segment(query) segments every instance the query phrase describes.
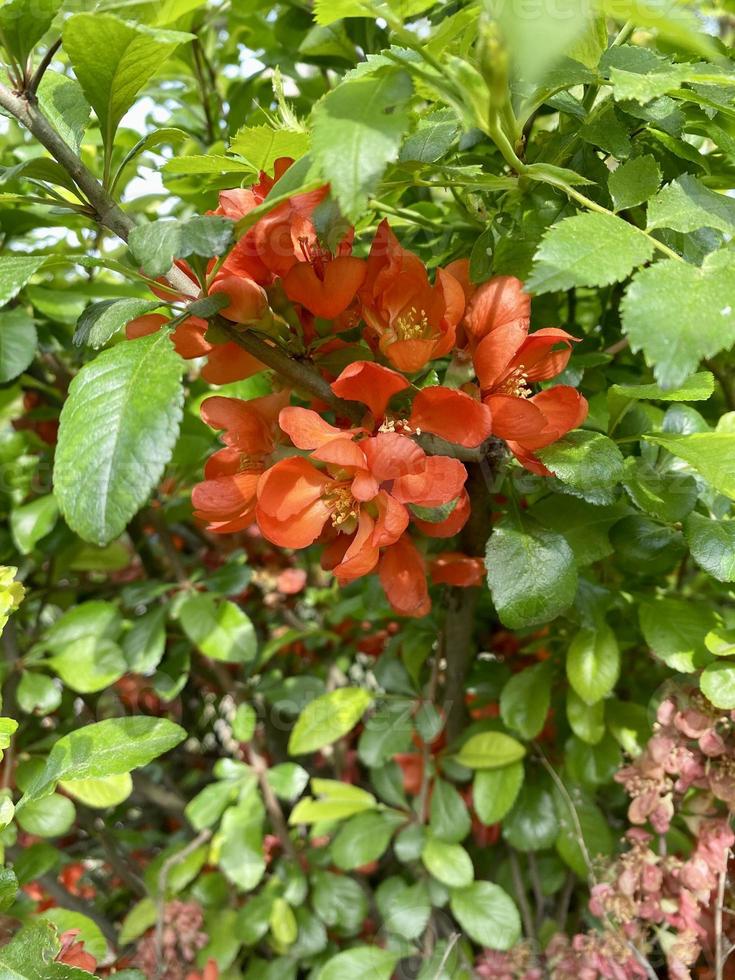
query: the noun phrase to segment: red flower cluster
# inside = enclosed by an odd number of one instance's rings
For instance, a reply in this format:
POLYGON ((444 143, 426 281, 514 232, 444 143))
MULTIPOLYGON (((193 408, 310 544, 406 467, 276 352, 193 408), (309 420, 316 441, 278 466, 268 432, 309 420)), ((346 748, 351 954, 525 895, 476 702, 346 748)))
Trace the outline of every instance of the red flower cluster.
MULTIPOLYGON (((574 338, 558 328, 529 333, 530 301, 517 278, 497 277, 475 288, 470 282, 466 260, 436 271, 433 283, 421 259, 402 247, 385 221, 379 226, 366 260, 351 255, 354 229, 338 225, 327 243, 321 234, 327 187, 288 199, 256 222, 222 262, 214 263, 208 292, 223 292, 230 301, 221 314, 246 328, 279 324, 280 333, 310 355, 338 398, 356 402, 354 418, 323 419, 324 404, 292 405, 288 390, 248 401, 214 396, 203 403, 202 418, 222 434, 224 445, 206 464, 205 479, 192 492, 196 514, 215 533, 241 531, 255 520, 265 538, 282 547, 303 548, 317 541, 324 545, 323 563, 342 584, 377 570, 391 605, 401 614, 419 616, 428 612, 427 566, 414 534, 447 540, 460 532, 470 513, 465 466, 452 455, 430 454, 422 446, 421 434, 429 434, 455 446, 477 448, 492 435, 502 438, 524 466, 540 474, 549 473, 534 454, 583 421, 588 406, 572 387, 556 386, 533 393, 531 385, 554 378, 567 364, 574 338), (477 378, 462 387, 427 386, 421 375, 432 360, 451 357, 477 378), (336 357, 347 366, 335 377, 330 368, 336 357)), ((173 342, 183 357, 207 356, 204 378, 217 383, 245 377, 263 367, 233 342, 215 345, 204 337, 205 322, 190 318, 173 332, 173 342)), ((429 568, 434 581, 454 585, 475 585, 482 579, 482 561, 453 550, 433 559, 429 568)), ((261 204, 274 182, 264 174, 256 186, 221 193, 218 213, 238 220, 261 204)), ((128 325, 128 337, 159 328, 159 318, 144 317, 128 325)), ((282 175, 290 160, 276 163, 275 180, 282 175)))

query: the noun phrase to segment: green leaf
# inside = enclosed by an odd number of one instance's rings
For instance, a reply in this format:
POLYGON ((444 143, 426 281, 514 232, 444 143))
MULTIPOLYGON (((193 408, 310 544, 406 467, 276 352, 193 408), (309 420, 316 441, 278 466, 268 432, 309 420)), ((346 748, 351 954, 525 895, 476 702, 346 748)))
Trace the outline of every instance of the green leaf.
POLYGON ((24 69, 32 51, 50 27, 62 4, 62 0, 7 0, 0 7, 0 35, 3 45, 19 66, 24 69))
POLYGON ((472 769, 489 769, 502 768, 520 760, 525 754, 525 747, 512 737, 502 732, 490 731, 473 735, 463 744, 455 757, 460 764, 472 769))
POLYGON ((162 169, 165 174, 176 176, 183 175, 190 176, 194 174, 217 175, 237 175, 237 179, 242 180, 246 176, 257 177, 257 172, 249 161, 243 160, 238 157, 221 154, 211 154, 207 155, 175 157, 165 163, 162 169))
POLYGON ((376 946, 357 946, 339 953, 328 960, 318 973, 317 980, 363 980, 368 977, 372 980, 390 980, 394 970, 400 958, 400 953, 383 949, 376 946))
POLYGON ((509 949, 517 943, 521 936, 521 925, 519 913, 513 901, 501 887, 488 881, 477 881, 466 888, 452 890, 450 904, 452 913, 465 933, 475 942, 485 948, 503 950, 509 949))
POLYGON ((381 919, 382 927, 391 934, 400 936, 405 939, 417 939, 425 930, 432 910, 429 890, 425 882, 418 882, 413 885, 407 885, 399 876, 393 876, 383 880, 376 890, 375 899, 381 919))
POLYGON ((397 753, 405 752, 411 744, 413 732, 412 716, 415 705, 410 701, 390 701, 380 707, 366 722, 358 743, 358 752, 361 762, 370 767, 379 766, 391 758, 397 753))
POLYGON ((185 814, 194 829, 198 831, 204 828, 212 826, 218 822, 229 805, 235 802, 239 788, 230 781, 217 781, 207 785, 185 806, 185 814))
POLYGON ((566 709, 567 719, 572 730, 577 737, 588 744, 592 745, 599 744, 605 733, 605 705, 602 700, 595 702, 591 705, 582 700, 571 687, 567 690, 566 709))
POLYGON ((706 257, 701 268, 670 259, 658 262, 636 274, 627 290, 621 305, 622 324, 633 351, 643 350, 647 363, 653 366, 657 381, 663 388, 677 388, 694 371, 701 359, 710 357, 735 343, 735 258, 727 253, 713 253, 706 257))
POLYGON ((681 521, 695 506, 698 494, 697 482, 690 475, 675 471, 662 471, 640 458, 630 457, 626 460, 626 471, 623 483, 630 498, 639 508, 657 519, 670 523, 681 521))
POLYGON ((90 980, 90 972, 62 963, 54 962, 60 948, 56 927, 47 919, 39 919, 25 926, 0 950, 0 979, 5 980, 90 980))
POLYGON ((524 768, 522 762, 515 762, 498 769, 481 769, 476 771, 473 783, 472 797, 475 810, 482 823, 489 826, 501 821, 512 808, 519 793, 524 779, 524 768))
POLYGON ((535 526, 527 526, 524 531, 509 524, 500 524, 493 531, 487 543, 486 555, 487 581, 501 622, 512 630, 545 623, 553 619, 570 606, 577 590, 577 573, 572 552, 563 536, 535 526))
POLYGON ((111 13, 76 13, 65 22, 63 32, 63 46, 81 86, 99 121, 103 143, 108 154, 112 151, 115 133, 122 118, 135 101, 139 92, 157 72, 179 44, 191 40, 192 35, 172 31, 156 30, 122 20, 111 13))
POLYGON ((96 809, 104 809, 117 806, 129 797, 133 789, 132 779, 129 773, 124 773, 102 777, 70 780, 61 780, 58 785, 64 792, 78 800, 86 806, 96 809))
POLYGON ((466 804, 457 789, 450 783, 442 779, 437 778, 433 785, 430 808, 430 830, 433 837, 451 843, 457 843, 463 840, 468 834, 471 828, 471 820, 466 804))
POLYGON ((90 601, 76 606, 66 612, 49 630, 43 644, 53 655, 47 662, 61 678, 66 686, 81 693, 92 693, 107 687, 125 673, 127 667, 122 651, 115 641, 119 632, 121 618, 113 605, 101 601, 90 601))
MULTIPOLYGON (((396 818, 387 813, 370 811, 358 814, 350 819, 340 828, 331 845, 331 855, 336 866, 342 870, 349 871, 379 859, 387 849, 396 826, 396 818)), ((402 817, 398 817, 398 822, 402 821, 402 817)))
POLYGON ((238 705, 232 724, 232 729, 233 737, 240 741, 247 742, 251 740, 254 734, 257 722, 257 715, 254 708, 250 704, 245 703, 238 705))
POLYGON ((266 868, 263 847, 263 827, 265 811, 258 792, 253 788, 238 805, 227 810, 222 820, 221 827, 222 836, 218 863, 225 875, 241 890, 250 891, 261 881, 266 868))
POLYGON ((714 520, 692 512, 687 519, 685 525, 685 535, 692 557, 702 569, 719 581, 724 582, 735 582, 735 520, 714 520))
POLYGON ((697 401, 709 399, 714 391, 714 377, 710 371, 703 371, 694 374, 687 378, 680 387, 672 389, 664 389, 655 384, 631 385, 612 385, 608 390, 608 397, 611 395, 630 400, 687 401, 697 401))
POLYGON ((209 257, 224 254, 233 239, 234 224, 231 219, 213 215, 197 215, 184 220, 162 219, 137 226, 130 233, 128 244, 135 262, 150 276, 160 276, 170 269, 175 258, 185 258, 191 255, 209 257))
POLYGON ((421 860, 428 871, 438 881, 450 888, 465 888, 472 883, 474 876, 474 870, 471 858, 465 849, 459 844, 445 842, 429 836, 424 845, 421 854, 421 860))
POLYGON ((13 539, 19 551, 23 554, 30 554, 37 543, 49 533, 55 525, 59 514, 57 501, 51 493, 37 498, 29 503, 12 510, 10 517, 10 527, 13 539))
POLYGON ((700 686, 703 693, 715 707, 725 710, 731 710, 735 708, 735 666, 727 661, 719 661, 705 666, 700 679, 700 686))
POLYGON ((62 695, 60 687, 52 678, 44 674, 25 671, 22 675, 17 691, 17 697, 18 703, 22 710, 28 713, 35 713, 42 716, 54 711, 60 704, 62 695))
POLYGON ((576 42, 581 40, 590 27, 593 17, 592 4, 586 0, 562 0, 557 5, 538 8, 532 16, 527 16, 517 4, 493 3, 491 10, 498 19, 503 39, 510 55, 515 78, 527 85, 538 80, 573 47, 576 42))
POLYGON ((593 705, 612 691, 618 679, 620 671, 620 655, 615 633, 606 625, 601 625, 596 629, 582 629, 574 637, 567 652, 566 665, 567 675, 572 688, 586 704, 593 705))
POLYGON ((408 161, 426 163, 436 162, 443 157, 450 147, 459 133, 460 125, 456 113, 450 109, 439 109, 419 119, 417 129, 406 139, 401 148, 399 158, 401 162, 408 161))
POLYGON ((369 691, 354 687, 343 687, 327 693, 313 700, 305 707, 299 716, 289 738, 288 748, 289 754, 304 754, 316 751, 332 743, 352 730, 374 699, 369 691))
POLYGON ((54 743, 44 768, 29 785, 17 807, 18 811, 33 800, 49 795, 60 780, 75 780, 119 775, 145 765, 177 745, 186 737, 186 731, 167 719, 144 716, 122 718, 113 718, 80 728, 63 736, 54 743))
POLYGON ((44 264, 48 257, 44 255, 6 255, 0 256, 0 306, 5 304, 16 296, 20 290, 44 264))
POLYGON ((269 768, 266 777, 271 787, 279 798, 291 802, 302 794, 309 780, 308 772, 296 763, 286 762, 269 768))
POLYGON ((68 145, 78 154, 90 114, 90 106, 85 97, 79 82, 75 79, 52 70, 47 70, 42 77, 37 94, 40 109, 68 145))
POLYGON ((156 923, 158 912, 156 904, 151 897, 145 897, 135 904, 128 912, 123 920, 118 940, 120 948, 137 939, 150 929, 156 923))
POLYGON ((662 447, 676 456, 684 460, 694 469, 716 490, 735 500, 735 432, 702 432, 688 435, 684 434, 660 434, 644 437, 646 441, 662 447))
POLYGON ((43 798, 29 802, 18 815, 18 823, 27 833, 44 838, 61 836, 67 833, 74 823, 76 816, 75 808, 72 801, 56 792, 43 798))
POLYGON ((608 186, 616 211, 628 209, 643 203, 655 194, 658 189, 661 179, 661 171, 654 157, 649 155, 641 155, 622 164, 613 171, 608 179, 608 186))
POLYGON ((576 821, 571 813, 568 801, 557 793, 556 802, 559 820, 559 835, 556 841, 556 850, 568 866, 583 880, 589 873, 589 868, 579 840, 579 827, 581 829, 586 851, 593 863, 612 856, 615 848, 615 842, 606 817, 600 809, 587 794, 575 788, 568 790, 572 799, 576 816, 576 821))
POLYGON ((654 654, 676 671, 691 673, 702 663, 705 652, 704 638, 716 625, 717 621, 714 611, 704 603, 670 598, 660 598, 641 603, 639 610, 640 625, 645 639, 654 654))
POLYGON ((517 732, 526 740, 534 739, 543 728, 549 708, 551 684, 551 671, 548 664, 542 663, 527 668, 514 675, 505 685, 501 694, 500 703, 501 716, 505 725, 517 732))
POLYGON ((702 228, 714 228, 731 237, 735 231, 735 200, 724 194, 718 193, 709 189, 692 175, 685 174, 664 187, 648 204, 647 229, 666 228, 685 233, 697 231, 702 228))
POLYGON ((551 472, 574 493, 594 504, 611 504, 615 498, 615 486, 623 476, 623 456, 613 441, 602 434, 580 429, 569 433, 551 445, 538 451, 538 456, 551 472))
POLYGON ((161 307, 160 301, 153 301, 135 298, 126 298, 115 300, 103 300, 90 304, 83 312, 78 321, 72 342, 77 346, 89 345, 95 349, 103 347, 109 339, 131 320, 161 307))
POLYGON ((128 668, 133 672, 145 675, 152 675, 164 655, 166 643, 166 632, 165 627, 166 611, 164 606, 155 606, 134 621, 132 627, 123 639, 122 648, 128 668))
POLYGON ((413 92, 410 78, 403 70, 387 69, 377 74, 350 78, 328 93, 314 109, 312 141, 313 156, 346 218, 355 222, 364 212, 370 195, 375 189, 388 163, 397 159, 402 137, 409 124, 409 116, 404 106, 413 92))
POLYGON ((331 929, 337 928, 340 935, 354 935, 358 933, 368 910, 366 896, 360 884, 351 877, 318 870, 312 877, 312 901, 313 909, 325 925, 331 929))
POLYGON ((37 335, 33 319, 22 308, 0 312, 0 383, 6 383, 24 372, 32 362, 37 349, 37 335))
POLYGON ((513 808, 503 821, 503 837, 515 848, 524 852, 543 850, 553 845, 558 835, 559 824, 552 793, 543 785, 524 783, 513 808))
POLYGON ((164 332, 119 344, 84 366, 71 383, 68 397, 63 407, 54 470, 54 490, 63 515, 72 529, 88 542, 104 545, 117 537, 147 498, 158 481, 175 443, 182 415, 183 391, 180 384, 184 364, 164 332))
POLYGON ((307 132, 273 128, 266 125, 241 127, 232 139, 229 150, 243 158, 257 171, 271 172, 276 159, 284 157, 289 157, 295 160, 304 155, 309 150, 309 137, 307 132))
POLYGON ((179 610, 179 619, 186 635, 201 652, 212 659, 232 663, 244 663, 253 660, 257 652, 257 642, 253 625, 247 614, 236 603, 226 600, 220 601, 205 593, 196 593, 184 601, 179 610))
POLYGON ((534 258, 534 265, 525 287, 534 294, 567 289, 577 286, 602 286, 623 280, 637 267, 649 260, 653 253, 653 244, 641 231, 615 216, 589 212, 567 218, 556 224, 545 234, 534 258))

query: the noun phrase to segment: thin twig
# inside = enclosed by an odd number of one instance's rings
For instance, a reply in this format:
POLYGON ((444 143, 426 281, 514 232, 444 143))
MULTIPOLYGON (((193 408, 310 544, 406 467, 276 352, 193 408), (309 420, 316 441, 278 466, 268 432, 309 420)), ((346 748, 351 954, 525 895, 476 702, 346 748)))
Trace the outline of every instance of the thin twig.
POLYGON ((719 875, 718 880, 717 896, 714 921, 715 967, 715 980, 723 980, 724 972, 724 967, 726 956, 723 941, 723 913, 724 899, 727 877, 727 855, 725 861, 725 866, 719 875))
POLYGON ((510 868, 517 900, 520 910, 527 939, 536 940, 536 931, 530 905, 528 901, 520 867, 517 855, 515 851, 512 847, 508 847, 508 851, 510 868))
POLYGON ((54 56, 61 46, 62 40, 60 36, 47 50, 40 62, 36 70, 25 89, 26 96, 30 98, 35 97, 40 83, 54 56))
POLYGON ((271 824, 277 835, 285 853, 295 862, 299 859, 290 836, 284 815, 279 802, 267 778, 268 767, 265 761, 249 743, 245 748, 246 757, 257 778, 263 799, 271 824))
POLYGON ((441 960, 440 961, 436 972, 431 980, 441 980, 444 968, 448 962, 451 953, 461 937, 460 933, 455 932, 450 935, 447 941, 447 945, 441 960))

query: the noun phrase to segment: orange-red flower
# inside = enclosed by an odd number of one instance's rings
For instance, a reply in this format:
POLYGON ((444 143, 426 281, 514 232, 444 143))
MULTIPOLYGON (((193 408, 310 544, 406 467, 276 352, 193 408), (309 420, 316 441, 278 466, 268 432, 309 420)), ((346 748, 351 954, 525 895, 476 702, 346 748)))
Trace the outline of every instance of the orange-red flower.
POLYGON ((405 535, 392 546, 386 549, 381 558, 379 568, 379 580, 393 608, 402 615, 420 617, 429 613, 431 607, 426 578, 426 567, 423 557, 411 540, 405 535))
POLYGON ((85 950, 83 941, 77 941, 80 929, 71 929, 64 932, 59 936, 61 947, 55 958, 56 962, 62 963, 92 973, 97 969, 97 959, 85 950))
POLYGON ((549 472, 533 454, 537 450, 553 443, 585 419, 588 408, 586 400, 571 386, 557 385, 533 394, 529 384, 551 379, 563 370, 569 360, 572 344, 576 339, 561 329, 547 328, 528 335, 526 323, 517 318, 491 329, 480 341, 474 353, 474 362, 483 402, 491 408, 494 433, 504 439, 513 453, 526 468, 547 476, 549 472))
MULTIPOLYGON (((207 361, 201 372, 203 379, 212 384, 224 384, 247 378, 263 370, 264 365, 234 342, 228 342, 221 344, 211 344, 205 338, 208 322, 196 317, 189 317, 171 332, 171 339, 175 349, 182 358, 187 359, 206 357, 207 361)), ((147 314, 129 322, 126 327, 126 336, 130 340, 156 332, 169 320, 161 314, 147 314)))
POLYGON ((226 447, 215 453, 206 463, 204 472, 205 480, 193 487, 192 496, 195 517, 207 522, 208 530, 218 533, 231 533, 249 526, 255 518, 256 494, 258 481, 267 467, 276 444, 278 414, 288 401, 289 391, 278 393, 246 401, 218 396, 206 399, 202 404, 201 413, 203 420, 214 429, 225 430, 222 439, 226 447))
MULTIPOLYGON (((258 483, 256 516, 263 535, 279 546, 301 548, 310 545, 326 531, 334 538, 328 549, 327 563, 342 584, 374 571, 381 557, 380 550, 399 543, 411 518, 410 504, 431 509, 449 503, 462 493, 467 471, 459 461, 445 457, 430 457, 406 435, 389 431, 367 436, 362 428, 339 430, 310 410, 292 407, 282 410, 278 423, 298 448, 312 450, 310 458, 292 457, 279 461, 263 474, 258 483)), ((423 608, 427 600, 425 574, 421 601, 405 598, 405 586, 395 586, 387 594, 394 607, 408 615, 419 615, 405 610, 423 608)), ((413 593, 417 588, 412 576, 420 563, 408 545, 395 552, 410 570, 413 593)))
POLYGON ((462 287, 453 276, 444 270, 437 268, 435 284, 430 284, 425 266, 419 258, 401 247, 385 219, 378 228, 367 262, 367 272, 360 296, 364 320, 377 337, 380 351, 396 368, 407 373, 419 372, 431 359, 448 354, 455 342, 456 328, 464 311, 465 299, 462 287))
POLYGON ((446 552, 433 559, 429 564, 431 578, 434 583, 463 587, 478 586, 482 584, 485 574, 485 566, 482 558, 474 558, 458 552, 446 552))
POLYGON ((531 297, 523 291, 523 283, 513 276, 496 276, 478 286, 472 293, 464 317, 464 327, 470 341, 474 345, 490 332, 500 327, 515 326, 528 330, 530 323, 531 297))

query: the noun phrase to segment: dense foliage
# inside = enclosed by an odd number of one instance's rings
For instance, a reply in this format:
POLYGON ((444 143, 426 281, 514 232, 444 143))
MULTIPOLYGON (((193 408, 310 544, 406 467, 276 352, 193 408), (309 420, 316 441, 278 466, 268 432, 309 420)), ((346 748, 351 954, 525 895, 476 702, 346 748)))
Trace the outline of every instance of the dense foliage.
POLYGON ((2 626, 0 977, 42 980, 114 976, 124 980, 423 980, 735 977, 735 883, 729 875, 735 804, 735 363, 735 81, 733 5, 621 0, 314 0, 8 0, 0 6, 0 509, 0 619, 2 626))

